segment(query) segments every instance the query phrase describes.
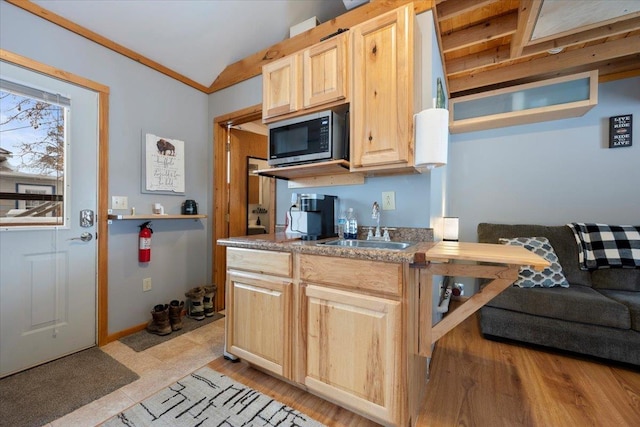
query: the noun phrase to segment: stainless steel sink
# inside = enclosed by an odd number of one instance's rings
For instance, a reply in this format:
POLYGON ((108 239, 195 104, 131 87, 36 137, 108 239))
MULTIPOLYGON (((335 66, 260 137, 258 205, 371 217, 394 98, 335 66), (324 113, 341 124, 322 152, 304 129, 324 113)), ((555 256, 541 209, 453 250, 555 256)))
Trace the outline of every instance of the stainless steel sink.
POLYGON ((399 250, 403 250, 415 244, 416 243, 405 242, 385 241, 363 240, 335 240, 318 243, 318 245, 333 246, 350 247, 359 248, 376 249, 399 250))

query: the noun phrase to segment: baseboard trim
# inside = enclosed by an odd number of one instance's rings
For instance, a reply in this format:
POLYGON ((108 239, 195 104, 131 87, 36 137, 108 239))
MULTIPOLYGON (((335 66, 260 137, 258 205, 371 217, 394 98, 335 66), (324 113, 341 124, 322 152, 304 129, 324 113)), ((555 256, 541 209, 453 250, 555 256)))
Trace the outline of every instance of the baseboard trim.
POLYGON ((127 329, 108 335, 107 336, 104 341, 101 345, 102 346, 114 341, 119 340, 119 339, 145 329, 148 323, 144 323, 127 329))

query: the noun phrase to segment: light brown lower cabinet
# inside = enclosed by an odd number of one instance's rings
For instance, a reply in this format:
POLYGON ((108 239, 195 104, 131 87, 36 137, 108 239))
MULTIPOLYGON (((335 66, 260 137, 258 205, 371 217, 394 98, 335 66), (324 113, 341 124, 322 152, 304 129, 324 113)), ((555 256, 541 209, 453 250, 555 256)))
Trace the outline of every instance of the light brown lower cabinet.
POLYGON ((305 304, 303 308, 307 317, 305 378, 304 383, 309 390, 337 403, 346 403, 354 410, 367 414, 384 423, 392 423, 396 417, 397 410, 396 393, 400 365, 397 361, 400 355, 400 341, 396 339, 400 334, 401 319, 400 302, 341 290, 312 285, 305 288, 305 304))
POLYGON ((328 400, 384 425, 412 425, 427 381, 427 359, 416 355, 411 344, 414 328, 409 326, 417 321, 418 293, 414 282, 418 276, 407 264, 303 254, 250 250, 229 247, 228 252, 226 346, 228 352, 267 372, 274 374, 328 400))
POLYGON ((283 279, 256 274, 230 271, 227 276, 227 296, 232 305, 227 305, 227 328, 226 343, 228 351, 237 356, 280 376, 286 376, 289 359, 290 326, 291 322, 291 282, 283 279))

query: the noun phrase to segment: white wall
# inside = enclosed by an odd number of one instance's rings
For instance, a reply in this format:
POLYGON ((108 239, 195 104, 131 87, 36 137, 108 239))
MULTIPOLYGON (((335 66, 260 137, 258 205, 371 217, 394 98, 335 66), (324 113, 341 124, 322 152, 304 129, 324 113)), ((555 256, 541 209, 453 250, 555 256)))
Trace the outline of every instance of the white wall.
MULTIPOLYGON (((201 213, 208 213, 209 205, 207 201, 210 178, 209 162, 206 155, 209 145, 207 117, 207 95, 126 58, 5 2, 0 2, 0 47, 40 62, 92 80, 110 87, 109 150, 109 195, 128 196, 129 206, 135 206, 137 213, 150 213, 152 202, 162 202, 167 213, 179 213, 182 201, 188 198, 198 200, 201 213), (143 131, 185 141, 186 196, 157 196, 141 193, 141 135, 143 131)), ((121 221, 109 226, 109 333, 117 332, 145 322, 150 319, 150 311, 155 304, 167 303, 172 299, 184 299, 184 292, 191 287, 207 283, 209 276, 207 270, 210 258, 207 252, 207 243, 210 239, 207 222, 163 220, 154 222, 152 261, 148 266, 139 265, 137 259, 137 238, 139 221, 121 221), (152 277, 153 291, 142 293, 142 279, 146 277, 152 277)))

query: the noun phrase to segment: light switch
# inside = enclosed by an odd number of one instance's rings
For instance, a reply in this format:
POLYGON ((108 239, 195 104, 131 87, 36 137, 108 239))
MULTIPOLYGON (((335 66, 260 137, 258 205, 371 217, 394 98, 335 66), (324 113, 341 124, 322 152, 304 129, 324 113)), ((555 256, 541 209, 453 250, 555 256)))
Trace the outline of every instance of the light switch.
POLYGON ((111 208, 114 209, 128 209, 128 197, 124 196, 112 196, 111 208))

